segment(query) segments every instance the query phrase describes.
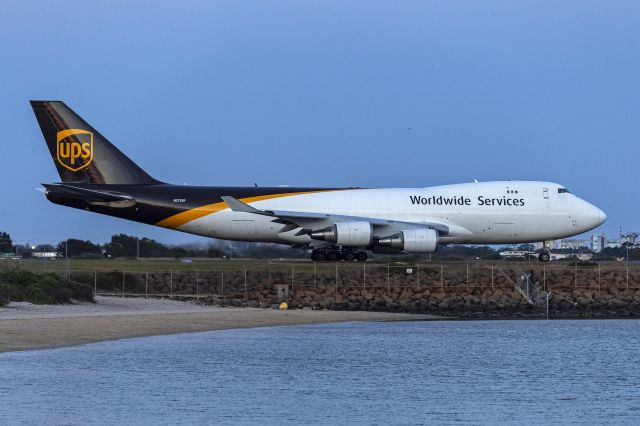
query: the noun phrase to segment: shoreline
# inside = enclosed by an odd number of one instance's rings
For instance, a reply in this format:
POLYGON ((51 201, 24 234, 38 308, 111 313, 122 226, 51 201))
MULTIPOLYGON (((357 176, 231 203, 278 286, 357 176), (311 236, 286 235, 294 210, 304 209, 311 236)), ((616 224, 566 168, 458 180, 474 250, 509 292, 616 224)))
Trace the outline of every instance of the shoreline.
POLYGON ((149 299, 130 299, 106 297, 97 297, 97 304, 63 305, 59 306, 19 304, 0 309, 0 353, 7 352, 65 347, 111 340, 173 334, 261 327, 318 324, 357 321, 386 321, 439 320, 444 318, 432 315, 380 312, 312 310, 308 309, 280 311, 272 309, 207 307, 184 302, 149 299))

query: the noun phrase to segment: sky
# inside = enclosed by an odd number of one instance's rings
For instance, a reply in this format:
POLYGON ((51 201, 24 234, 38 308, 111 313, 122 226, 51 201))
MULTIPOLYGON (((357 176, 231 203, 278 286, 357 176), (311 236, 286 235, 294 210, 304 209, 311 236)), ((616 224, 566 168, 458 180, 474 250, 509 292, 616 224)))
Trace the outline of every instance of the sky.
POLYGON ((17 243, 50 243, 71 237, 106 242, 112 234, 124 232, 169 243, 203 242, 203 238, 76 210, 49 203, 35 188, 59 179, 28 102, 32 99, 60 99, 70 106, 151 175, 163 181, 199 185, 280 185, 305 186, 420 187, 477 180, 540 180, 557 182, 606 211, 610 219, 596 231, 615 238, 621 225, 627 231, 640 230, 640 203, 637 186, 640 146, 640 2, 634 1, 264 1, 63 1, 26 1, 0 3, 0 122, 2 129, 0 164, 0 229, 9 232, 17 243))

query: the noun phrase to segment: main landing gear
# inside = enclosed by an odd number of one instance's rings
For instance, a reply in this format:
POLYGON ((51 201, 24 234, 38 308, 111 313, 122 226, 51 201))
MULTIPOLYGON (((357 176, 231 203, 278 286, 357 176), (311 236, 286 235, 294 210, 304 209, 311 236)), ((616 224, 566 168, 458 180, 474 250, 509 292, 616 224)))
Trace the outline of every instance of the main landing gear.
POLYGON ((343 260, 348 262, 355 261, 363 262, 367 260, 368 256, 366 252, 362 251, 356 251, 353 249, 344 247, 341 249, 337 247, 332 247, 330 248, 320 249, 314 250, 311 254, 311 260, 319 262, 325 261, 334 262, 343 260))
POLYGON ((550 261, 551 241, 544 241, 542 250, 538 257, 538 261, 545 263, 550 261))

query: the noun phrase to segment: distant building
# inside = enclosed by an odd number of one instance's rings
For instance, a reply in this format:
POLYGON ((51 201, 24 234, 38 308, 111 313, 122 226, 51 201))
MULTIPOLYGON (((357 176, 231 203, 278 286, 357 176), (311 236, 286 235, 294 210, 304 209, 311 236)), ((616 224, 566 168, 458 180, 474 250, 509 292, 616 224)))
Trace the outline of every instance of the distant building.
POLYGON ((561 249, 577 250, 586 246, 587 245, 585 240, 572 240, 566 239, 568 240, 562 240, 560 246, 561 249))
POLYGON ((565 253, 551 253, 551 260, 555 260, 570 259, 575 258, 582 261, 588 261, 592 259, 593 255, 590 253, 569 254, 565 253))
POLYGON ((606 243, 605 247, 608 248, 617 248, 621 246, 621 245, 620 241, 616 240, 607 240, 606 243))
POLYGON ((506 251, 501 251, 500 250, 499 255, 504 258, 526 258, 528 255, 537 256, 534 252, 530 252, 519 250, 504 250, 506 251))
POLYGON ((32 258, 49 259, 54 259, 62 256, 57 252, 38 252, 34 251, 30 253, 32 258))
POLYGON ((606 245, 606 239, 604 234, 596 234, 591 237, 591 250, 596 253, 597 253, 601 252, 606 245))
POLYGON ((637 241, 638 243, 638 238, 640 234, 635 232, 630 233, 622 234, 620 236, 620 242, 619 240, 620 245, 627 243, 632 244, 636 244, 637 241))
MULTIPOLYGON (((551 249, 558 249, 562 248, 562 240, 553 240, 551 244, 551 249)), ((534 249, 535 250, 540 250, 543 248, 544 244, 541 242, 535 242, 537 243, 533 243, 534 249)))

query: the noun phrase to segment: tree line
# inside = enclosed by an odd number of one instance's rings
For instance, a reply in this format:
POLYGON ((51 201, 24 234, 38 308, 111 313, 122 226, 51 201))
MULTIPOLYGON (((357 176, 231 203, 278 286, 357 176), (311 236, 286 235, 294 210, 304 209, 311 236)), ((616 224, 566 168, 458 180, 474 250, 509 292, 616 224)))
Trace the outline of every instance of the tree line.
POLYGON ((13 255, 22 256, 40 252, 54 253, 63 258, 89 259, 112 258, 223 258, 238 258, 242 257, 255 258, 287 258, 306 257, 306 252, 279 245, 243 243, 225 244, 215 241, 208 245, 168 245, 149 238, 141 238, 125 234, 117 234, 112 236, 109 242, 103 244, 95 243, 90 241, 70 238, 55 244, 15 244, 8 233, 0 231, 0 255, 13 255))
POLYGON ((117 234, 112 236, 109 242, 102 244, 94 243, 90 241, 70 238, 54 245, 50 244, 24 245, 14 244, 9 234, 5 232, 0 232, 0 253, 12 253, 19 256, 27 253, 40 252, 57 253, 59 257, 80 258, 125 258, 148 257, 170 257, 174 258, 197 257, 222 257, 229 254, 227 250, 214 245, 204 246, 172 246, 163 244, 153 239, 147 238, 140 238, 124 234, 117 234))
MULTIPOLYGON (((223 245, 217 240, 206 246, 200 245, 166 245, 152 239, 120 234, 113 235, 108 243, 97 244, 87 240, 69 239, 62 241, 55 245, 43 244, 33 246, 14 244, 9 233, 0 231, 0 254, 13 254, 18 255, 34 252, 56 252, 60 257, 77 258, 188 258, 308 258, 308 252, 281 245, 262 243, 242 243, 236 242, 223 245)), ((535 251, 532 244, 522 244, 516 247, 501 247, 453 245, 439 247, 437 252, 430 255, 432 260, 501 260, 499 252, 504 250, 535 251)), ((619 259, 640 260, 640 244, 630 244, 626 243, 619 247, 608 247, 594 254, 593 260, 612 260, 619 259)), ((589 249, 581 248, 577 250, 552 250, 561 253, 590 253, 589 249)))

